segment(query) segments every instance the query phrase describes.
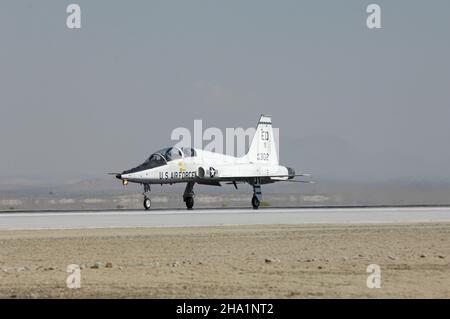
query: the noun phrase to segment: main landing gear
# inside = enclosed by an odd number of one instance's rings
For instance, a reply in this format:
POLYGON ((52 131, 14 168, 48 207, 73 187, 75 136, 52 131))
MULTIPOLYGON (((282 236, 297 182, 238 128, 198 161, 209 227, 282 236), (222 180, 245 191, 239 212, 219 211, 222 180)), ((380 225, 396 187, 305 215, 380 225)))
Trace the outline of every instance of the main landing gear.
POLYGON ((195 183, 193 182, 188 182, 185 189, 183 196, 183 199, 185 203, 188 210, 192 210, 192 209, 194 205, 194 199, 195 193, 194 195, 193 188, 195 183))
POLYGON ((262 194, 260 181, 259 179, 255 179, 255 180, 253 183, 253 196, 251 202, 253 209, 258 209, 260 205, 260 203, 262 199, 262 194))
POLYGON ((260 204, 260 203, 259 199, 255 196, 253 196, 251 201, 253 208, 254 209, 258 209, 260 204))
POLYGON ((144 189, 143 196, 144 194, 144 199, 143 203, 145 210, 149 210, 151 206, 151 201, 149 197, 148 196, 150 193, 151 189, 149 184, 144 184, 144 189))

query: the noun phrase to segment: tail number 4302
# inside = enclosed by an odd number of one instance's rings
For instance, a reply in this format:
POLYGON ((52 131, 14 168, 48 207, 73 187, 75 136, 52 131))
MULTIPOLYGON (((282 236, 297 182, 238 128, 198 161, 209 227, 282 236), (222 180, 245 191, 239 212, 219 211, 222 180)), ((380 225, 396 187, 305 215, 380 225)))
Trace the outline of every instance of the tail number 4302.
POLYGON ((257 153, 257 160, 260 161, 268 161, 269 159, 269 153, 257 153))

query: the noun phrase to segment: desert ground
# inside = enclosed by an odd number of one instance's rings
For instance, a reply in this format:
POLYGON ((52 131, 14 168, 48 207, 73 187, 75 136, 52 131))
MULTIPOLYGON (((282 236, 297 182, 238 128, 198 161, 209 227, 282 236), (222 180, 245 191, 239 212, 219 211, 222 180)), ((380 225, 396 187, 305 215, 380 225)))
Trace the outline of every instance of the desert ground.
POLYGON ((0 298, 235 298, 323 298, 330 297, 345 298, 450 298, 450 223, 433 224, 334 225, 242 226, 163 228, 135 228, 115 229, 0 231, 0 298), (67 269, 68 264, 78 264, 81 268, 81 289, 66 288, 67 269), (366 271, 368 264, 378 264, 381 269, 381 288, 368 289, 366 282, 369 275, 366 271))

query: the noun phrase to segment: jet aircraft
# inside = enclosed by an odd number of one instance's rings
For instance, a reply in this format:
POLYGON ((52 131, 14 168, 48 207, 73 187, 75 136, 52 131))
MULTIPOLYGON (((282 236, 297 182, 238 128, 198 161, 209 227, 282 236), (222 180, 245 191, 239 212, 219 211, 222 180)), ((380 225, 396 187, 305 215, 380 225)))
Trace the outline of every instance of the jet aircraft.
POLYGON ((279 165, 277 152, 273 133, 271 116, 261 115, 254 135, 247 154, 241 157, 236 157, 189 147, 169 147, 156 151, 141 165, 118 174, 112 173, 126 185, 130 183, 138 183, 144 186, 144 198, 143 205, 146 210, 150 209, 151 201, 149 197, 151 184, 163 184, 186 183, 186 187, 183 196, 187 209, 192 209, 194 205, 194 184, 198 184, 216 186, 220 186, 224 183, 233 185, 237 190, 237 183, 247 183, 253 187, 253 195, 251 199, 251 204, 254 209, 258 209, 262 199, 261 185, 283 181, 310 183, 309 181, 293 180, 297 176, 310 176, 306 174, 295 174, 294 169, 279 165))

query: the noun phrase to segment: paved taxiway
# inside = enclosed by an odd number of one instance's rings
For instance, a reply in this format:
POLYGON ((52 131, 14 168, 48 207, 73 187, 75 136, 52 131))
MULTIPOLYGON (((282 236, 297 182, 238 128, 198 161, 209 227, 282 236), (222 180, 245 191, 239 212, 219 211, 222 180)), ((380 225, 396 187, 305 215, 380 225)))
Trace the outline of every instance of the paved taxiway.
POLYGON ((200 226, 241 225, 286 224, 308 224, 312 223, 343 224, 368 223, 403 223, 426 222, 450 222, 450 207, 403 207, 399 208, 264 208, 256 211, 249 209, 202 209, 190 211, 184 210, 127 211, 77 212, 44 212, 0 213, 0 230, 61 229, 110 228, 145 227, 177 227, 200 226))

